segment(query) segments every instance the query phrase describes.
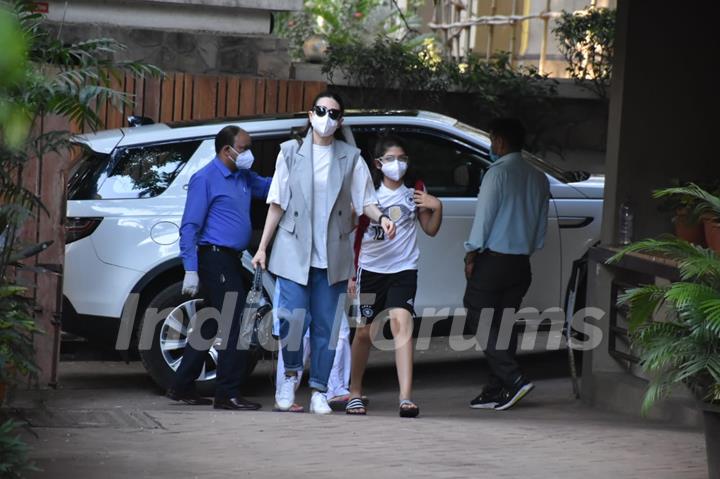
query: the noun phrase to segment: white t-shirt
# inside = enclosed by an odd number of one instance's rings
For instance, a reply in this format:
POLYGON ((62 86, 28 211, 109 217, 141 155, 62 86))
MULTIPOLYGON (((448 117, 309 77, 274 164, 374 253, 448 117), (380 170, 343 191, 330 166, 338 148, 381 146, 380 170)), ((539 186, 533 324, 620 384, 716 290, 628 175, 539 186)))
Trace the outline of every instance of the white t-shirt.
POLYGON ((414 190, 403 185, 393 191, 382 183, 376 192, 380 208, 396 225, 396 237, 391 240, 385 237, 384 232, 378 223, 371 221, 363 236, 358 264, 360 268, 373 272, 390 274, 406 270, 414 270, 418 269, 419 252, 417 241, 417 207, 413 198, 414 190))
MULTIPOLYGON (((328 267, 327 256, 327 228, 328 222, 327 181, 330 168, 332 145, 324 146, 313 144, 313 219, 313 242, 311 260, 311 267, 324 269, 328 267), (315 227, 322 224, 324 227, 315 227)), ((364 207, 371 204, 378 204, 371 176, 365 161, 360 156, 355 164, 351 186, 351 199, 353 208, 358 216, 362 215, 364 207)), ((276 168, 266 200, 268 204, 274 203, 286 210, 290 199, 289 176, 288 167, 282 151, 278 154, 276 168)))

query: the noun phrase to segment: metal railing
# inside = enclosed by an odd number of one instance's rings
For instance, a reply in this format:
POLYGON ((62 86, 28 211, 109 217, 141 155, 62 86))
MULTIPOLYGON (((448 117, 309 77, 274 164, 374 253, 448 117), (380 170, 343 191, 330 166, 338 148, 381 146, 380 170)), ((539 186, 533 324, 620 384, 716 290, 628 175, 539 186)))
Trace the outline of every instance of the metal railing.
MULTIPOLYGON (((513 0, 511 10, 513 15, 497 15, 498 0, 484 0, 490 2, 490 15, 476 16, 474 10, 481 0, 440 0, 436 2, 432 21, 428 24, 429 28, 441 38, 446 52, 457 58, 464 57, 473 50, 472 40, 473 28, 478 35, 478 27, 486 27, 487 38, 485 56, 486 60, 490 59, 495 49, 494 40, 496 26, 512 26, 512 31, 508 50, 511 56, 510 60, 512 65, 516 62, 517 25, 530 21, 539 20, 543 22, 543 31, 540 49, 539 70, 541 74, 545 73, 548 47, 548 37, 550 29, 550 20, 560 17, 563 12, 551 11, 551 0, 545 0, 545 7, 541 12, 534 14, 520 15, 516 14, 518 1, 513 0)), ((590 0, 590 7, 596 7, 596 0, 590 0)))

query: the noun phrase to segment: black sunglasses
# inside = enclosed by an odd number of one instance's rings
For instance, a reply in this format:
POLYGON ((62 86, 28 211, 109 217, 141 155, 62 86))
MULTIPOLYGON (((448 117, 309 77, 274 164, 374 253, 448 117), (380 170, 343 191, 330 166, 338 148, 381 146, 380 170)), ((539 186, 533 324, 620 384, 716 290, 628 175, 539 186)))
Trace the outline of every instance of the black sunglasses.
POLYGON ((329 109, 324 106, 320 105, 315 105, 312 110, 318 117, 323 117, 327 113, 331 119, 335 120, 339 119, 342 115, 342 111, 337 109, 329 109))

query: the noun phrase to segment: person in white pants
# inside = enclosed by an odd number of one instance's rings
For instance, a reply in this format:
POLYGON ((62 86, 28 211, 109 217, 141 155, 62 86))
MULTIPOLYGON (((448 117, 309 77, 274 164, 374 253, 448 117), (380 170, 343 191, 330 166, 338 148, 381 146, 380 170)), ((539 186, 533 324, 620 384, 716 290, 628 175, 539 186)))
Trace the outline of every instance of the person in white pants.
MULTIPOLYGON (((347 321, 342 321, 341 323, 335 355, 335 357, 328 382, 327 399, 332 408, 336 403, 339 409, 344 408, 349 398, 349 384, 351 361, 351 352, 349 339, 350 331, 347 321)), ((282 354, 278 354, 276 378, 276 384, 281 384, 285 376, 285 369, 282 354)), ((310 339, 308 330, 304 337, 304 348, 303 365, 306 364, 310 356, 310 339)), ((303 406, 295 405, 289 410, 292 412, 304 412, 303 406)), ((300 372, 298 380, 295 387, 299 387, 303 372, 300 372)), ((279 326, 276 320, 274 327, 279 330, 279 326)))

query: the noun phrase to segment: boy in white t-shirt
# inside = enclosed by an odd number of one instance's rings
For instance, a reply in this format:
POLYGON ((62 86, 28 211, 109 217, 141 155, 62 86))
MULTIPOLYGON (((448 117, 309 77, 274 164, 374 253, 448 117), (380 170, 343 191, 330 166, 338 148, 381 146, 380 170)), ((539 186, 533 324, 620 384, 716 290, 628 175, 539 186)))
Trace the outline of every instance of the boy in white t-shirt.
POLYGON ((439 231, 442 217, 442 204, 437 198, 427 193, 422 182, 414 182, 407 174, 409 159, 401 140, 395 137, 387 136, 378 140, 371 170, 374 180, 379 207, 396 225, 396 237, 388 240, 379 224, 369 221, 365 216, 361 217, 355 241, 357 267, 357 277, 348 283, 349 294, 360 294, 360 314, 367 324, 357 328, 352 347, 350 398, 346 408, 347 415, 364 415, 368 411, 362 400, 362 381, 368 359, 371 341, 385 321, 374 321, 378 316, 382 318, 389 317, 395 344, 396 365, 400 387, 399 404, 400 417, 416 417, 419 413, 419 407, 411 401, 413 357, 413 345, 412 341, 415 295, 417 287, 417 272, 419 253, 417 242, 417 226, 418 222, 426 234, 433 236, 439 231), (374 302, 365 302, 366 295, 374 295, 374 302))

